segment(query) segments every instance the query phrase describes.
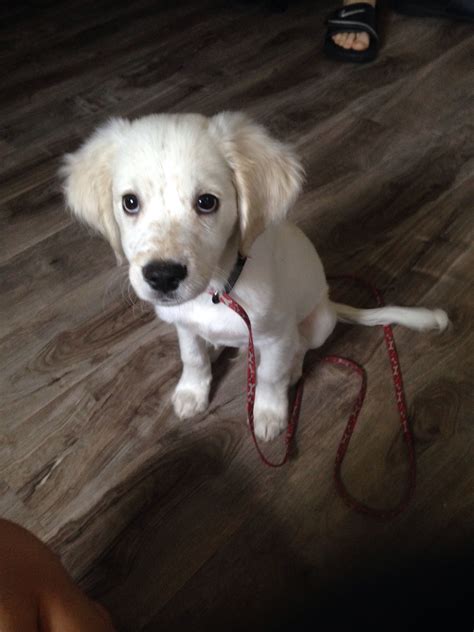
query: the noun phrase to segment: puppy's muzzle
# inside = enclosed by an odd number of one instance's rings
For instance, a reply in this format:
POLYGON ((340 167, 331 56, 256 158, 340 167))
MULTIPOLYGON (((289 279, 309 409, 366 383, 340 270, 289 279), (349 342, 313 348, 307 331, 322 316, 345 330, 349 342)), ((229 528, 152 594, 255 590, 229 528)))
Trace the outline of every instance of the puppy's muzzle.
POLYGON ((165 294, 169 293, 177 289, 182 280, 186 279, 187 273, 187 267, 179 263, 172 261, 153 261, 142 267, 142 273, 145 280, 153 290, 161 292, 165 294))

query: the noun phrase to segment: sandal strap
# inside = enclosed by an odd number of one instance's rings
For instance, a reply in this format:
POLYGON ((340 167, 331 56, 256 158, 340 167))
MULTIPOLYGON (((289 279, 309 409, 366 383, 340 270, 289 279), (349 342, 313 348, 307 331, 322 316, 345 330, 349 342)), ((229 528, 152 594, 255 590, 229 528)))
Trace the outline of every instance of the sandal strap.
POLYGON ((376 15, 375 8, 369 4, 362 2, 344 6, 331 14, 326 21, 330 33, 333 34, 344 32, 366 32, 377 41, 380 39, 375 27, 375 17, 376 15))

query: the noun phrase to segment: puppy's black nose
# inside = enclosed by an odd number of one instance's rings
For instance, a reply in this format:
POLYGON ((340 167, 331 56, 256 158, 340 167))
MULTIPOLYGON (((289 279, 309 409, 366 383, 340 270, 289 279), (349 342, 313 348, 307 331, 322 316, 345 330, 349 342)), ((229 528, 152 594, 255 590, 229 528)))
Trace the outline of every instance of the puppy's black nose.
POLYGON ((164 293, 168 293, 177 289, 180 283, 187 275, 187 266, 171 261, 152 261, 143 267, 142 272, 144 278, 153 289, 164 293))

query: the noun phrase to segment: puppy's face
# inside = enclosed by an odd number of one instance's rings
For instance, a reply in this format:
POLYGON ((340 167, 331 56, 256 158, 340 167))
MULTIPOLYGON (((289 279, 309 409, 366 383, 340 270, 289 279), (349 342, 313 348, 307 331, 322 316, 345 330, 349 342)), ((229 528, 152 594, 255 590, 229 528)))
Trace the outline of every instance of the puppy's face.
POLYGON ((207 288, 212 278, 224 281, 224 274, 219 268, 231 238, 235 233, 242 254, 247 254, 254 240, 270 222, 282 220, 299 192, 302 179, 302 166, 290 148, 272 138, 264 128, 238 113, 223 113, 210 118, 197 115, 154 115, 133 121, 114 119, 95 132, 78 151, 66 156, 62 171, 66 201, 74 214, 97 230, 108 240, 120 260, 125 256, 130 265, 130 280, 139 297, 156 304, 173 305, 193 299, 207 288))
POLYGON ((152 126, 149 119, 142 119, 132 123, 122 136, 116 150, 112 170, 112 200, 114 217, 119 228, 122 249, 130 265, 129 272, 131 283, 140 298, 159 304, 178 304, 193 298, 205 290, 217 268, 228 241, 236 227, 237 217, 237 199, 230 169, 216 142, 209 133, 207 119, 197 116, 161 119, 156 116, 152 126))

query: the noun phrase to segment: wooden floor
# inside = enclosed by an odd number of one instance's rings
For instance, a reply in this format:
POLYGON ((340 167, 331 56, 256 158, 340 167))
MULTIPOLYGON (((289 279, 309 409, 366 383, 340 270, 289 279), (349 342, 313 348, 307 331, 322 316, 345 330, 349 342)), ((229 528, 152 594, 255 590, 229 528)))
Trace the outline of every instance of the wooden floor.
MULTIPOLYGON (((471 630, 473 621, 474 485, 472 226, 474 192, 473 99, 474 30, 472 25, 383 14, 383 47, 376 63, 359 67, 328 61, 322 56, 323 18, 334 2, 293 2, 286 12, 273 12, 262 2, 160 2, 156 0, 45 0, 4 7, 1 21, 0 202, 1 359, 0 514, 28 527, 52 546, 81 585, 110 609, 118 629, 126 632, 301 629, 413 629, 471 630), (358 273, 381 286, 390 302, 444 307, 454 323, 451 332, 439 336, 396 329, 418 459, 418 484, 415 498, 403 516, 384 524, 351 513, 336 495, 332 475, 335 451, 357 388, 354 377, 311 356, 296 451, 290 464, 277 472, 264 467, 256 455, 245 424, 245 359, 228 355, 217 366, 218 379, 208 414, 182 424, 172 414, 169 398, 180 371, 176 334, 129 294, 125 270, 116 269, 108 246, 74 223, 64 210, 56 173, 62 153, 71 150, 101 121, 114 114, 136 116, 157 111, 197 111, 209 114, 223 109, 243 109, 298 146, 307 170, 307 184, 292 216, 314 241, 329 273, 358 273)), ((339 326, 322 353, 342 353, 365 365, 369 375, 368 399, 343 472, 351 491, 378 507, 395 504, 406 484, 406 456, 397 417, 381 330, 339 326)), ((371 301, 358 287, 336 285, 333 295, 364 306, 371 301)))

